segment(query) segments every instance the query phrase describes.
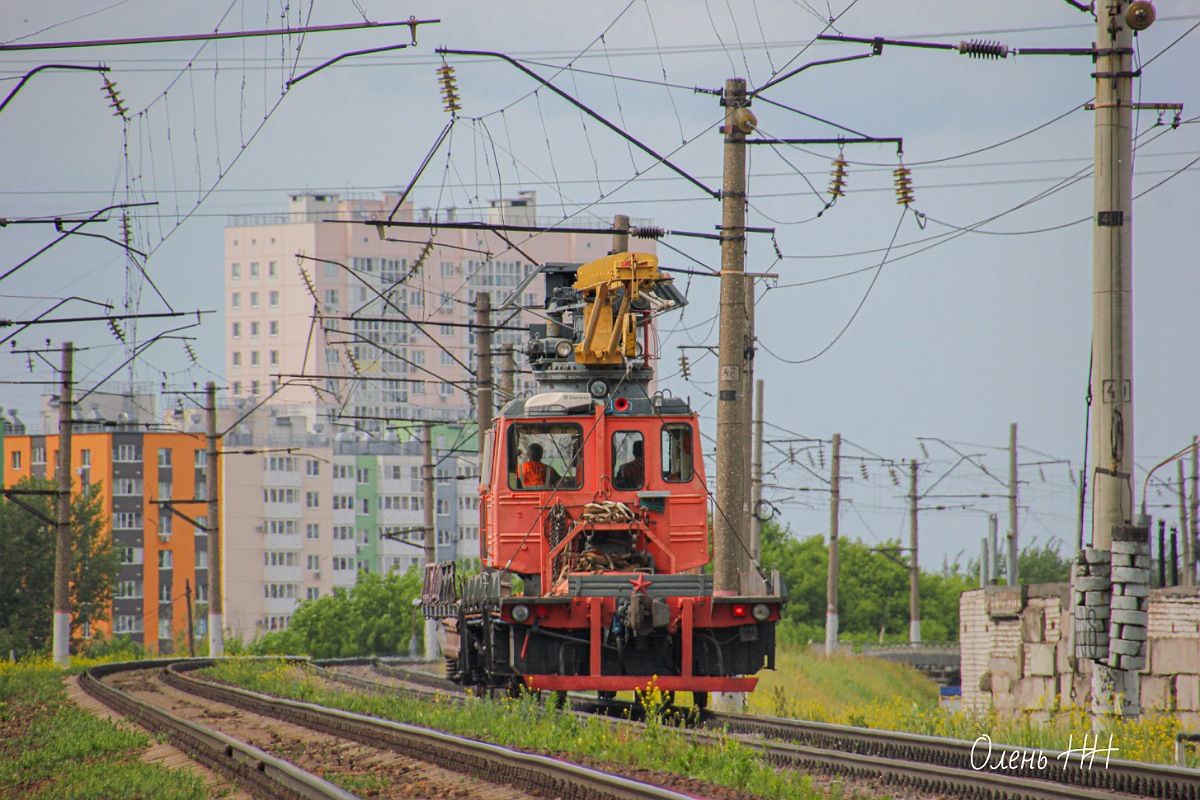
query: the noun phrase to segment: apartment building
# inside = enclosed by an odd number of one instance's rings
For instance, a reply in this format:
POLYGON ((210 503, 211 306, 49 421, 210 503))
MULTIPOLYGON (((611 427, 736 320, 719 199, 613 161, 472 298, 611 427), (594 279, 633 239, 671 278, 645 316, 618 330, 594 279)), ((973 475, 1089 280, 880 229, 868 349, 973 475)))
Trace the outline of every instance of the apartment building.
MULTIPOLYGON (((145 426, 131 420, 107 420, 95 415, 75 425, 71 442, 74 492, 98 484, 104 513, 111 522, 111 536, 121 562, 115 585, 109 622, 84 635, 102 632, 130 636, 153 652, 172 653, 188 627, 186 588, 194 605, 207 602, 207 536, 188 521, 168 511, 155 500, 205 500, 205 437, 173 431, 147 432, 145 426)), ((3 438, 3 485, 11 487, 23 478, 54 479, 59 451, 59 435, 31 435, 10 434, 3 438)), ((204 526, 206 504, 179 504, 178 509, 204 526)), ((205 633, 206 616, 194 613, 198 637, 205 633)))
MULTIPOLYGON (((472 219, 453 209, 415 211, 410 202, 395 208, 398 195, 364 197, 312 194, 291 195, 287 213, 231 216, 225 230, 226 377, 233 397, 267 397, 286 403, 337 403, 345 409, 342 420, 378 436, 386 430, 385 418, 460 419, 471 415, 475 354, 474 305, 478 292, 489 292, 494 308, 507 299, 522 307, 541 307, 544 289, 537 279, 517 292, 535 262, 584 262, 608 253, 610 234, 506 234, 519 251, 495 233, 479 229, 384 228, 383 237, 364 220, 394 218, 400 221, 538 223, 536 193, 523 191, 517 198, 494 201, 472 219)), ((507 329, 493 333, 494 349, 524 341, 523 327, 537 319, 533 313, 496 313, 507 329)), ((517 376, 518 391, 527 388, 522 375, 517 376)), ((610 223, 592 220, 598 229, 610 223)), ((573 228, 588 223, 572 220, 573 228)))
MULTIPOLYGON (((267 404, 242 419, 225 438, 223 508, 225 620, 229 634, 249 640, 262 633, 287 627, 300 602, 354 586, 360 572, 404 571, 423 562, 424 490, 421 471, 423 455, 419 426, 402 422, 379 439, 358 431, 337 430, 311 416, 311 407, 267 404)), ((435 469, 435 518, 439 560, 478 558, 479 543, 476 440, 474 424, 438 423, 432 429, 435 469)), ((222 414, 235 420, 251 408, 249 399, 232 399, 222 414)))

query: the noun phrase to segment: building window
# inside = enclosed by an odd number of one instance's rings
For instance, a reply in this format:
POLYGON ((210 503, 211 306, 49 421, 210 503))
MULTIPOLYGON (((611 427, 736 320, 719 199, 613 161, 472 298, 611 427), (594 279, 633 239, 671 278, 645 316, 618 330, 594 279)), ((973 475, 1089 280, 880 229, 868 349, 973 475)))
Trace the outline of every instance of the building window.
POLYGON ((249 277, 252 279, 258 279, 260 274, 259 263, 257 262, 250 262, 249 267, 249 277))
POLYGON ((319 587, 307 587, 306 590, 306 600, 313 600, 318 599, 319 595, 319 587))
POLYGON ((339 298, 338 290, 334 289, 326 289, 324 292, 324 301, 326 305, 333 306, 338 306, 339 298))
POLYGON ((306 559, 306 566, 309 571, 319 571, 320 567, 320 556, 309 554, 306 559))
POLYGON ((260 332, 260 323, 256 321, 252 321, 250 324, 250 334, 251 338, 259 338, 260 332))
POLYGON ((269 335, 276 338, 279 334, 279 324, 277 320, 272 320, 268 322, 269 328, 269 335))
POLYGON ((158 565, 160 569, 171 569, 173 566, 173 551, 169 550, 160 550, 158 553, 158 565))
POLYGON ((250 386, 250 394, 254 395, 258 395, 260 392, 260 380, 252 380, 250 386))
POLYGON ((279 356, 279 350, 269 350, 269 361, 270 365, 275 366, 279 365, 280 361, 279 356))
POLYGON ((159 448, 157 457, 158 459, 158 467, 171 467, 172 463, 172 452, 170 448, 159 448))
POLYGON ((116 582, 113 591, 113 597, 116 599, 139 599, 143 597, 143 586, 142 581, 134 580, 116 582))
MULTIPOLYGON (((114 449, 114 461, 119 462, 136 462, 141 461, 141 450, 139 446, 135 444, 119 444, 114 449)), ((34 448, 32 460, 34 464, 39 463, 39 449, 41 457, 40 461, 44 464, 45 458, 45 453, 44 448, 34 448)))
POLYGON ((231 280, 239 280, 241 276, 241 267, 240 263, 231 263, 230 268, 231 280))
POLYGON ((320 462, 315 459, 308 459, 306 462, 306 475, 312 477, 316 477, 320 475, 320 462))
POLYGON ((114 530, 142 530, 143 526, 143 518, 141 512, 117 512, 112 515, 112 526, 114 530))
POLYGON ((231 328, 232 338, 241 338, 241 330, 242 330, 240 322, 232 322, 231 328))
POLYGON ((171 621, 169 618, 161 618, 159 622, 158 638, 161 640, 167 640, 172 638, 171 621))
POLYGON ((231 307, 234 309, 241 309, 241 296, 239 292, 233 292, 231 295, 231 307))
POLYGON ((172 535, 173 531, 173 524, 174 514, 170 513, 164 508, 160 513, 158 525, 158 531, 159 535, 168 537, 172 535))
POLYGON ((259 307, 259 291, 251 291, 250 294, 250 301, 249 299, 250 308, 254 309, 259 307))
POLYGON ((268 297, 269 297, 268 304, 270 308, 278 308, 279 304, 279 292, 273 290, 269 292, 268 297))
POLYGON ((144 563, 144 550, 140 547, 125 547, 116 549, 118 557, 119 563, 124 564, 139 565, 144 563))
POLYGON ((234 381, 232 385, 232 392, 234 395, 238 395, 242 393, 242 383, 239 381, 234 381))
POLYGON ((271 260, 268 264, 268 277, 272 278, 276 278, 278 275, 278 267, 277 262, 271 260))
POLYGON ((242 355, 240 351, 234 351, 232 354, 232 366, 236 368, 240 368, 242 364, 242 355))
POLYGON ((170 603, 172 600, 172 588, 169 584, 165 584, 160 585, 159 598, 160 602, 165 603, 170 603))
POLYGON ((369 468, 358 468, 356 471, 356 483, 365 485, 370 483, 370 472, 369 468))
POLYGON ((259 351, 255 350, 250 352, 250 362, 251 366, 255 367, 259 366, 260 360, 259 355, 259 351))
POLYGON ((113 482, 113 496, 141 496, 143 484, 141 478, 116 478, 113 482))
POLYGON ((306 492, 306 507, 311 508, 319 508, 319 492, 306 492))
POLYGON ((13 451, 11 455, 11 470, 20 470, 22 467, 22 462, 21 458, 22 454, 20 451, 13 451))

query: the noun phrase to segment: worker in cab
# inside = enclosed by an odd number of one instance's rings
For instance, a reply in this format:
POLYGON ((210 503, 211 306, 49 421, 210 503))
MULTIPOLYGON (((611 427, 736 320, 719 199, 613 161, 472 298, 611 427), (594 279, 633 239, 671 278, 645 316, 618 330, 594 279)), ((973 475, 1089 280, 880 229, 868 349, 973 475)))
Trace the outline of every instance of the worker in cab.
POLYGON ((614 486, 618 489, 638 489, 643 485, 645 469, 644 460, 644 449, 643 442, 639 439, 632 443, 631 452, 631 458, 619 466, 614 481, 614 486))
POLYGON ((520 472, 522 485, 525 489, 540 488, 549 488, 559 483, 561 477, 554 468, 546 464, 542 460, 544 453, 542 445, 536 442, 530 444, 527 449, 528 459, 522 463, 520 472))

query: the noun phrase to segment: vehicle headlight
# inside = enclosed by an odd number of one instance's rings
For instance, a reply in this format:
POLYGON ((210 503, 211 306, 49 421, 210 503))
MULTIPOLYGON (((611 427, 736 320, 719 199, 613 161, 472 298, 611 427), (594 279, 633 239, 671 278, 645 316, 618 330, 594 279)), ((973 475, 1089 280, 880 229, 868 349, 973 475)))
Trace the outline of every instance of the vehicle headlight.
POLYGON ((526 622, 530 617, 531 613, 530 608, 526 605, 516 605, 511 608, 511 616, 514 621, 520 623, 526 622))
POLYGON ((751 612, 753 618, 759 622, 764 622, 771 616, 771 608, 766 603, 758 603, 753 605, 751 612))
POLYGON ((556 355, 560 358, 568 358, 574 353, 574 345, 570 342, 565 340, 557 343, 556 348, 556 355))

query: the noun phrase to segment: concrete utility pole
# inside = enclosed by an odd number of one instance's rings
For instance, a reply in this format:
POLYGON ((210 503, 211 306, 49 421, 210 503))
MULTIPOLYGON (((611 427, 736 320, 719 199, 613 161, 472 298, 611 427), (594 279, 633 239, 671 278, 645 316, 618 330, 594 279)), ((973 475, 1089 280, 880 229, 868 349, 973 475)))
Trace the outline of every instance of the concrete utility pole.
POLYGON ((629 248, 629 238, 630 220, 628 216, 623 214, 615 214, 613 223, 612 254, 628 252, 629 248))
MULTIPOLYGON (((745 295, 745 309, 747 352, 743 374, 743 389, 745 400, 742 404, 744 419, 744 452, 746 501, 744 505, 745 510, 742 530, 747 531, 747 543, 753 538, 755 511, 753 469, 753 449, 755 417, 752 400, 755 396, 754 361, 755 329, 754 278, 744 275, 742 279, 745 295)), ((750 562, 757 561, 752 552, 744 561, 750 562)))
MULTIPOLYGON (((424 554, 426 570, 437 563, 437 548, 435 506, 435 467, 433 455, 432 423, 427 421, 422 423, 423 462, 422 467, 424 543, 424 554)), ((427 618, 425 625, 425 656, 427 660, 437 658, 440 652, 436 636, 436 622, 427 618)))
MULTIPOLYGON (((1193 553, 1194 545, 1188 533, 1191 529, 1189 523, 1189 513, 1183 459, 1176 460, 1177 468, 1177 489, 1180 518, 1179 530, 1183 532, 1184 548, 1184 585, 1193 585, 1192 577, 1193 553)), ((1164 524, 1164 520, 1159 520, 1160 526, 1164 524)), ((1162 536, 1160 531, 1160 541, 1162 536)))
POLYGON ((764 383, 760 378, 756 381, 753 460, 751 465, 750 534, 750 557, 756 566, 761 560, 761 537, 762 525, 760 504, 762 499, 763 477, 762 473, 763 461, 764 383))
POLYGON ((221 545, 221 529, 218 501, 219 471, 217 441, 217 416, 215 383, 209 380, 206 384, 206 402, 207 424, 205 474, 207 506, 206 514, 208 571, 208 618, 209 652, 210 657, 224 656, 222 578, 221 545))
MULTIPOLYGON (((1096 4, 1095 111, 1095 152, 1093 258, 1093 353, 1091 393, 1101 404, 1091 418, 1090 443, 1094 454, 1093 483, 1092 547, 1111 551, 1115 528, 1133 523, 1134 438, 1132 316, 1132 121, 1133 36, 1125 17, 1128 1, 1112 0, 1096 4)), ((1092 704, 1094 714, 1111 713, 1118 697, 1124 714, 1140 713, 1140 683, 1136 671, 1117 669, 1097 662, 1093 671, 1092 704)))
POLYGON ((1190 528, 1185 529, 1189 544, 1189 558, 1186 585, 1195 585, 1195 568, 1197 557, 1196 549, 1200 535, 1200 437, 1194 435, 1192 441, 1193 450, 1191 455, 1192 475, 1192 480, 1190 515, 1190 528))
POLYGON ((73 379, 73 342, 65 342, 62 347, 60 379, 59 432, 57 463, 56 549, 54 587, 54 624, 52 638, 53 661, 57 666, 69 666, 71 615, 70 591, 71 553, 72 429, 73 407, 72 395, 73 379))
POLYGON ((910 568, 910 643, 918 645, 921 641, 919 581, 918 498, 918 463, 914 458, 910 463, 910 549, 911 553, 910 568))
POLYGON ((998 515, 993 513, 988 515, 989 523, 989 562, 990 568, 989 577, 989 584, 994 585, 998 584, 1000 573, 1000 554, 998 548, 998 515))
POLYGON ((1019 549, 1018 528, 1018 474, 1017 451, 1017 423, 1010 423, 1009 459, 1009 524, 1007 548, 1008 552, 1008 585, 1017 585, 1019 581, 1018 556, 1019 549))
POLYGON ((501 400, 501 408, 515 397, 515 362, 514 349, 512 343, 504 343, 502 348, 500 386, 501 400))
POLYGON ((839 636, 838 604, 839 558, 840 475, 840 433, 834 433, 832 440, 830 525, 827 586, 826 634, 825 651, 827 656, 832 654, 836 648, 839 636))
POLYGON ((714 590, 721 592, 739 592, 739 573, 748 571, 746 522, 748 509, 748 496, 746 480, 749 394, 745 383, 751 349, 748 334, 746 292, 744 285, 746 175, 745 135, 754 129, 753 114, 749 111, 744 78, 727 79, 722 102, 725 106, 721 275, 715 512, 714 519, 714 590))
POLYGON ((479 292, 476 296, 476 327, 475 338, 477 358, 477 393, 476 400, 478 419, 478 451, 482 459, 486 433, 491 429, 494 409, 492 357, 492 337, 490 315, 490 295, 486 292, 479 292))

